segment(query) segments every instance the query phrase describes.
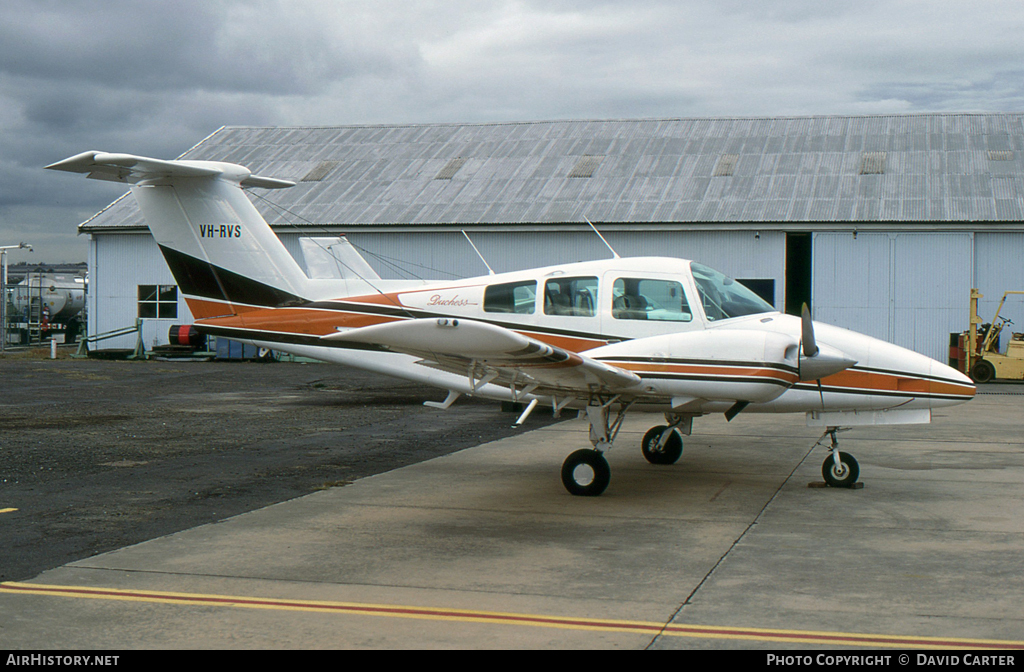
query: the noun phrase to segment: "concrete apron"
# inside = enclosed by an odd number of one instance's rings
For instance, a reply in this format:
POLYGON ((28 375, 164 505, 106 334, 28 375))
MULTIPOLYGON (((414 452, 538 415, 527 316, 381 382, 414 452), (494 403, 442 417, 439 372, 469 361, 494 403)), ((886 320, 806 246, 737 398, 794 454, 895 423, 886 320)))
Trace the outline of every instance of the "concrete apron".
POLYGON ((1024 584, 1020 581, 1024 542, 1024 458, 1019 419, 1024 396, 993 395, 935 414, 932 425, 860 429, 840 434, 841 448, 859 458, 863 490, 808 488, 820 480, 825 448, 810 450, 819 432, 804 426, 802 416, 741 415, 729 424, 720 417, 698 419, 679 463, 668 467, 648 465, 639 452, 640 437, 659 417, 632 414, 610 454, 612 484, 601 498, 574 498, 560 485, 559 466, 569 452, 588 445, 584 421, 566 422, 67 565, 25 583, 0 585, 0 647, 23 649, 118 648, 677 648, 938 647, 950 645, 1024 647, 1024 584))

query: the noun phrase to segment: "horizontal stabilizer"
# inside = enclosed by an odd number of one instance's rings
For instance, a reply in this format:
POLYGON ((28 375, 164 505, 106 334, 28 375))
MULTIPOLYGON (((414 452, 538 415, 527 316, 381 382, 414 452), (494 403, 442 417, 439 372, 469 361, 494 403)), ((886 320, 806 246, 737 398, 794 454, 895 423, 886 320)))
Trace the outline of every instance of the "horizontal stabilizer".
POLYGON ((335 237, 302 237, 299 241, 309 277, 320 279, 341 279, 380 280, 380 277, 344 235, 335 237))
POLYGON ((252 175, 248 169, 235 164, 205 161, 170 161, 126 154, 88 151, 50 165, 46 169, 87 174, 89 178, 130 183, 161 178, 187 178, 222 177, 246 187, 281 188, 294 186, 294 182, 252 175))

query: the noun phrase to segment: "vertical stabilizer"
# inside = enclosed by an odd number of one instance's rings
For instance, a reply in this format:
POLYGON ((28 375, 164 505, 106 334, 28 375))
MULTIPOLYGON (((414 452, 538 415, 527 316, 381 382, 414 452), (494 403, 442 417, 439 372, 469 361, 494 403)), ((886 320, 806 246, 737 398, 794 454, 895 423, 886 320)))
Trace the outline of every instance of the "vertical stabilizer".
POLYGON ((87 152, 46 167, 51 169, 85 173, 91 178, 128 182, 145 219, 194 315, 200 317, 240 313, 256 308, 300 304, 308 297, 308 278, 243 192, 243 187, 278 188, 293 186, 290 182, 252 175, 248 169, 234 164, 202 161, 165 161, 123 154, 87 152))

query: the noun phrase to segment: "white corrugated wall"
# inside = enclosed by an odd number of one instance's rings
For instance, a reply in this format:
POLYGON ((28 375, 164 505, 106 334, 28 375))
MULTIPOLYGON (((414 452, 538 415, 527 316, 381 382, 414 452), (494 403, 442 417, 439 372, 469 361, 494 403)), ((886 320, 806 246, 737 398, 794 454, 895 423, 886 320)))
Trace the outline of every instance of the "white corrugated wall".
MULTIPOLYGON (((90 261, 88 333, 93 335, 133 326, 138 316, 138 285, 172 285, 176 284, 152 236, 147 232, 137 233, 92 235, 90 261)), ((143 339, 146 349, 168 342, 167 331, 172 324, 190 324, 194 320, 179 292, 178 303, 178 317, 174 319, 146 319, 143 325, 143 339)), ((93 345, 91 349, 126 349, 136 347, 135 334, 104 340, 93 345)))

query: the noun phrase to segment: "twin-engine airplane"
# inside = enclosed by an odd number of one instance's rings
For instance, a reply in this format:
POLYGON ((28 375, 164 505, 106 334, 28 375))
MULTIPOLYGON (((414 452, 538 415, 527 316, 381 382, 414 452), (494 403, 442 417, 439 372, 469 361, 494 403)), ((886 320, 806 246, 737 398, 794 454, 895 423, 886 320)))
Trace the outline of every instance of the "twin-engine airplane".
POLYGON ((123 154, 86 152, 47 167, 128 184, 202 332, 433 385, 448 390, 446 401, 425 403, 446 410, 462 394, 528 404, 517 425, 541 402, 557 413, 567 408, 584 410, 593 448, 574 451, 563 463, 562 483, 574 495, 600 495, 610 483, 610 468, 602 453, 611 448, 628 410, 663 412, 667 423, 650 429, 642 440, 642 453, 653 465, 677 462, 695 417, 721 411, 730 420, 739 413, 803 412, 809 425, 823 427, 832 441, 821 471, 828 485, 851 486, 860 475, 857 460, 839 449, 835 431, 844 426, 930 422, 932 409, 966 402, 976 394, 971 380, 957 371, 918 353, 847 330, 812 321, 805 306, 802 318, 782 314, 739 283, 697 262, 671 258, 618 258, 497 274, 444 283, 381 279, 344 239, 335 239, 333 258, 346 269, 335 279, 308 278, 244 193, 243 188, 284 188, 294 183, 254 175, 240 165, 201 161, 165 161, 123 154))

